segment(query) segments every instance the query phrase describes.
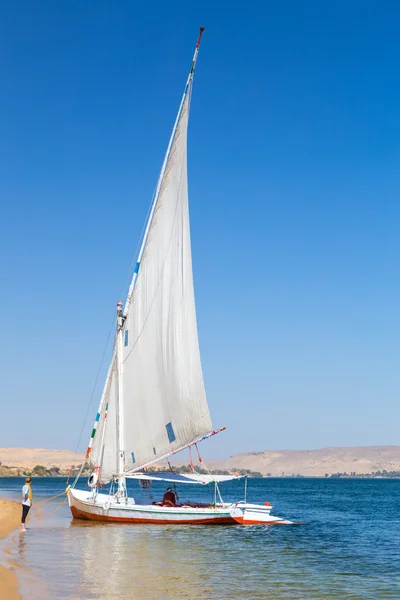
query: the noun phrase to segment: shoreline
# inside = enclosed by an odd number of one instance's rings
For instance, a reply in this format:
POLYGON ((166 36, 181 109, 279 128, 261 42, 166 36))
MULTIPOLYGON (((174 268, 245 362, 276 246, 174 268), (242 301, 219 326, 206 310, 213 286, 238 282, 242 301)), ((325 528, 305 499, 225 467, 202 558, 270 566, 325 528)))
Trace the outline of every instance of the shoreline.
MULTIPOLYGON (((378 475, 374 476, 366 474, 354 475, 331 475, 327 476, 323 475, 304 475, 298 474, 296 475, 266 475, 259 477, 248 476, 248 480, 257 480, 261 479, 266 480, 279 480, 286 479, 294 480, 305 479, 332 480, 336 481, 340 479, 345 481, 362 480, 370 481, 375 480, 400 480, 400 475, 391 475, 387 476, 383 475, 378 475)), ((33 481, 36 479, 67 479, 66 475, 58 475, 54 476, 33 476, 33 481)), ((12 479, 16 478, 25 479, 25 476, 4 476, 0 475, 0 481, 3 479, 12 479)), ((0 497, 0 509, 1 507, 1 502, 5 499, 0 497)), ((0 539, 1 541, 1 534, 0 539)))
MULTIPOLYGON (((20 504, 2 497, 0 497, 0 540, 2 540, 8 536, 11 532, 18 528, 20 524, 21 512, 20 504)), ((11 569, 0 564, 0 582, 1 600, 22 600, 23 596, 19 592, 19 583, 16 574, 11 569)))

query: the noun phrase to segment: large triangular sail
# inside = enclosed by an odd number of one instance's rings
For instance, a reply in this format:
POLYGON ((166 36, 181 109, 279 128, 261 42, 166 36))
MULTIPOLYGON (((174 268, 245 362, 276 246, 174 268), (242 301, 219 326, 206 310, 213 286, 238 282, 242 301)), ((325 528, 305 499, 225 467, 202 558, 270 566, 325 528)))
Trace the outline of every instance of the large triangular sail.
POLYGON ((199 36, 194 58, 160 177, 144 239, 118 334, 120 343, 116 345, 94 433, 90 460, 101 469, 102 480, 111 478, 112 471, 122 454, 125 471, 136 470, 191 443, 211 431, 212 425, 206 398, 201 367, 195 308, 190 238, 187 174, 187 132, 193 74, 200 40, 199 36), (106 403, 110 413, 113 403, 118 405, 111 414, 117 416, 113 421, 104 419, 106 403))
POLYGON ((189 94, 185 102, 168 163, 156 209, 145 248, 135 289, 131 299, 125 325, 123 356, 123 388, 124 407, 123 430, 126 464, 137 468, 181 447, 211 430, 212 425, 206 400, 200 360, 195 309, 190 242, 186 158, 186 143, 189 107, 189 94))

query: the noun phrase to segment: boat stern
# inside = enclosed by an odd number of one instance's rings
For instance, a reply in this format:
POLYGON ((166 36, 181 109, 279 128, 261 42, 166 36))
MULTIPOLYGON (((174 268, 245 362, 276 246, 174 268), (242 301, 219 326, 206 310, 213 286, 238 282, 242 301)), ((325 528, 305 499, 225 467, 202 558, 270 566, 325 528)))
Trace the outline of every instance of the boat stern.
POLYGON ((234 504, 231 511, 231 516, 238 524, 245 525, 257 525, 255 524, 273 525, 278 524, 283 525, 289 525, 293 523, 284 519, 274 516, 270 514, 272 507, 268 502, 263 505, 259 505, 242 502, 234 504))

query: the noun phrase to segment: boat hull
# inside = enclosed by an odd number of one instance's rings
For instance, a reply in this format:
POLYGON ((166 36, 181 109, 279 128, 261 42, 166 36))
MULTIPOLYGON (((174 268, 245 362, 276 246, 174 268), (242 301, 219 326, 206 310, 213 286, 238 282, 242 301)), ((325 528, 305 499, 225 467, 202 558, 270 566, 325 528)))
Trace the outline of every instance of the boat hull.
POLYGON ((78 519, 107 522, 139 524, 178 525, 236 525, 275 524, 291 524, 291 522, 270 515, 271 505, 257 505, 241 502, 234 504, 219 504, 215 507, 193 506, 166 507, 149 504, 138 504, 132 497, 125 503, 110 502, 109 496, 100 493, 95 497, 90 493, 78 490, 69 489, 67 493, 70 508, 73 518, 78 519))

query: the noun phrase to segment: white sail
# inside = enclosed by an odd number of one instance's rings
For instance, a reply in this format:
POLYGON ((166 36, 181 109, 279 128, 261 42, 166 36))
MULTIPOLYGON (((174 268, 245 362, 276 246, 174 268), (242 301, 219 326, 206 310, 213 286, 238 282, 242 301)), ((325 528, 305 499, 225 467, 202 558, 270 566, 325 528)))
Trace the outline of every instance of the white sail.
POLYGON ((100 467, 101 473, 101 480, 105 483, 111 480, 113 476, 118 472, 117 447, 117 420, 116 410, 117 376, 115 358, 110 367, 110 371, 104 392, 104 397, 100 411, 98 415, 97 427, 93 429, 93 442, 91 447, 90 458, 92 464, 96 467, 100 467))
POLYGON ((166 168, 157 203, 145 246, 133 294, 129 301, 124 329, 123 364, 122 378, 123 384, 123 420, 122 425, 126 468, 138 468, 194 440, 213 429, 205 394, 200 358, 195 309, 190 239, 187 179, 187 132, 190 96, 190 88, 185 100, 166 168))
MULTIPOLYGON (((161 173, 124 312, 120 302, 118 306, 118 328, 112 363, 110 367, 88 449, 87 455, 94 466, 100 468, 102 481, 106 481, 124 471, 131 472, 189 445, 213 429, 205 394, 199 351, 193 283, 188 203, 187 174, 187 131, 192 80, 203 28, 201 28, 191 68, 161 173)), ((125 488, 121 477, 118 484, 120 494, 125 488)))

